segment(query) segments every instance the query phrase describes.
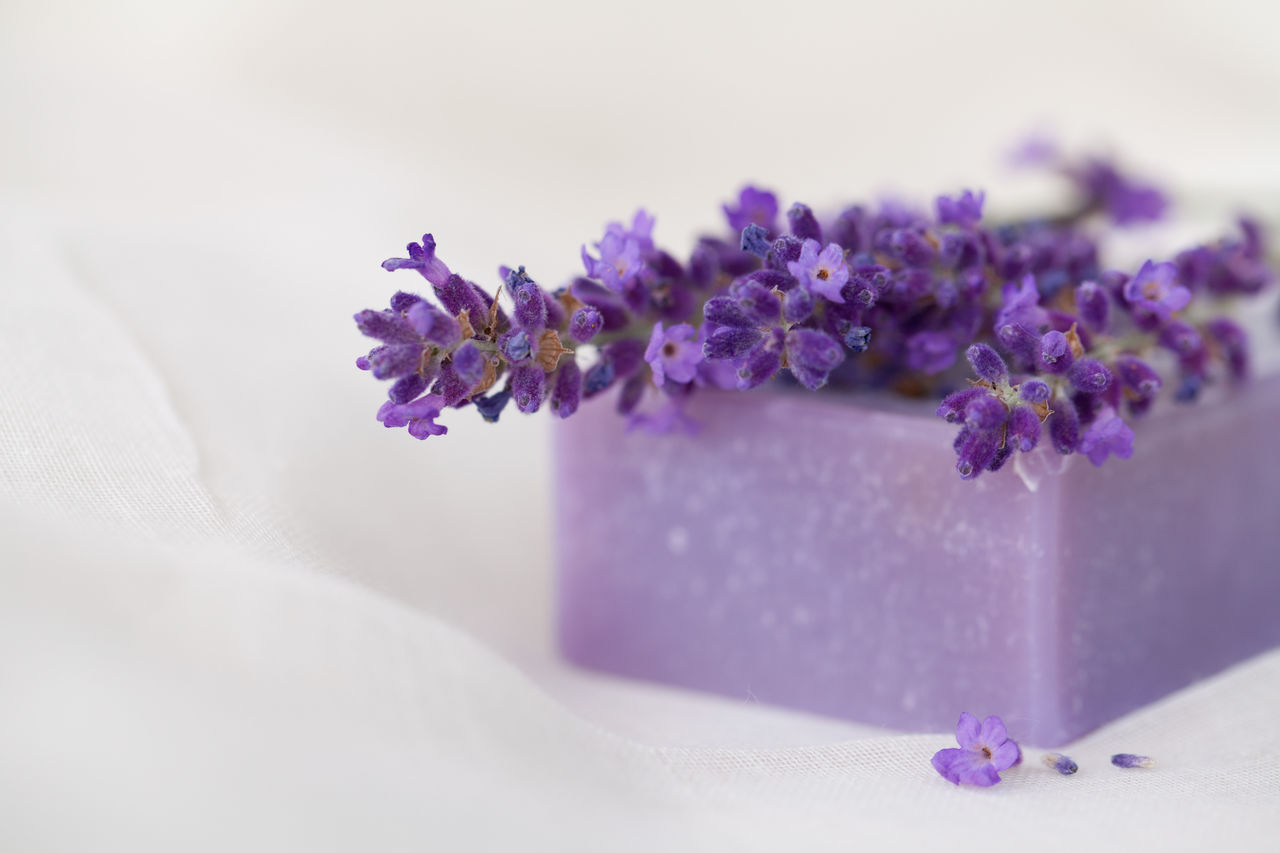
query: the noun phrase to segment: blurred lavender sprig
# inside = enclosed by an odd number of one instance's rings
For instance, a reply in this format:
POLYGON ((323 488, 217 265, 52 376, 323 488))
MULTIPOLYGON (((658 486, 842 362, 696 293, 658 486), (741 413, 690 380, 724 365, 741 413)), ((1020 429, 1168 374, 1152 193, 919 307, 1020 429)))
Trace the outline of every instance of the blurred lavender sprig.
POLYGON ((1191 403, 1208 384, 1243 380, 1249 367, 1247 335, 1225 312, 1228 300, 1256 294, 1273 281, 1258 224, 1243 219, 1238 234, 1126 272, 1103 265, 1098 246, 1107 229, 1160 218, 1168 205, 1162 192, 1123 174, 1112 162, 1096 158, 1071 161, 1040 147, 1034 159, 1067 177, 1077 192, 1068 213, 1001 223, 986 220, 984 193, 938 196, 932 214, 895 203, 849 206, 826 218, 800 203, 781 214, 775 194, 749 186, 725 210, 729 232, 701 238, 684 262, 654 244, 654 218, 641 209, 628 225, 610 222, 600 240, 580 250, 583 274, 556 290, 546 290, 521 268, 500 268, 504 300, 456 274, 438 257, 432 235, 408 246, 408 257, 384 261, 385 270, 414 269, 429 282, 435 302, 401 291, 387 309, 356 314, 358 329, 381 342, 356 363, 392 385, 377 419, 421 439, 447 431, 434 421, 444 409, 473 406, 486 421, 496 421, 510 402, 527 414, 546 406, 561 418, 574 414, 583 400, 616 388, 615 405, 633 427, 659 431, 697 427, 682 411, 688 396, 703 387, 746 390, 783 377, 809 388, 878 388, 912 396, 942 395, 938 415, 957 424, 957 469, 964 479, 1001 468, 1015 452, 1032 451, 1045 436, 1060 454, 1083 453, 1095 464, 1132 455, 1134 433, 1127 420, 1146 414, 1161 394, 1191 403))

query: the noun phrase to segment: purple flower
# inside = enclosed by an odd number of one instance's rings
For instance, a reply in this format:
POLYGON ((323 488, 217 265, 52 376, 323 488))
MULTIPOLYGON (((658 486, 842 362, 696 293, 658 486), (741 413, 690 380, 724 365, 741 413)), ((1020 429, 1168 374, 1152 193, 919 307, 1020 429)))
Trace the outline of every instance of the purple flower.
POLYGON ((1036 331, 1048 321, 1047 311, 1039 306, 1039 295, 1034 276, 1026 275, 1018 286, 1010 282, 1004 285, 1002 292, 1002 306, 995 319, 994 328, 998 331, 1007 325, 1019 326, 1031 331, 1036 331))
POLYGON ((697 366, 703 359, 703 347, 696 342, 696 331, 692 325, 684 323, 664 329, 663 323, 659 322, 654 326, 644 358, 650 365, 656 385, 662 386, 668 378, 675 382, 683 383, 691 381, 697 373, 697 366))
POLYGON ((1020 762, 1021 753, 1017 743, 1008 739, 1005 726, 998 716, 989 716, 979 724, 977 718, 967 712, 960 715, 955 737, 961 748, 940 749, 932 758, 932 766, 946 779, 954 784, 968 784, 985 787, 991 786, 1001 781, 999 773, 1020 762))
POLYGON ((802 245, 799 259, 788 263, 787 268, 791 275, 798 279, 802 286, 832 302, 843 303, 844 299, 840 292, 849 279, 849 270, 844 258, 844 251, 839 245, 832 243, 823 248, 817 240, 807 239, 802 245))
POLYGON ((408 258, 394 258, 383 261, 382 266, 386 271, 394 271, 400 269, 416 269, 419 273, 436 287, 443 287, 451 274, 448 267, 435 256, 436 244, 432 234, 424 234, 421 244, 412 242, 407 245, 408 258))
POLYGON ((1086 455, 1095 466, 1101 466, 1109 455, 1114 455, 1118 458, 1127 459, 1132 456, 1133 450, 1134 432, 1118 415, 1114 409, 1108 408, 1102 411, 1083 433, 1080 439, 1079 450, 1086 455))
POLYGON ((639 276, 644 266, 644 253, 653 249, 651 234, 655 220, 642 209, 635 214, 631 230, 626 229, 619 223, 610 223, 602 240, 596 244, 600 254, 600 259, 591 258, 584 244, 581 250, 582 261, 588 275, 603 281, 608 288, 616 292, 622 291, 639 276))
POLYGON ((938 221, 942 223, 953 224, 968 227, 976 225, 981 220, 983 207, 986 193, 980 192, 975 196, 971 191, 966 189, 956 199, 946 196, 938 196, 935 203, 938 221))
POLYGON ((732 208, 727 204, 722 206, 731 228, 734 232, 740 232, 752 223, 773 231, 779 209, 776 196, 772 193, 752 186, 746 186, 740 192, 737 206, 732 208))
POLYGON ((1124 285, 1123 296, 1137 312, 1141 312, 1165 320, 1174 312, 1186 307, 1191 298, 1191 290, 1176 284, 1177 268, 1171 263, 1154 263, 1148 260, 1134 277, 1124 285))
POLYGON ((1098 158, 1091 158, 1079 167, 1066 169, 1067 174, 1085 194, 1087 204, 1101 207, 1118 226, 1159 220, 1163 215, 1167 202, 1162 192, 1153 186, 1139 182, 1119 172, 1114 163, 1098 158))
POLYGON ((421 440, 434 435, 442 435, 447 433, 447 427, 435 423, 434 419, 439 416, 445 404, 444 398, 437 395, 428 395, 406 404, 397 404, 389 401, 383 404, 377 414, 377 419, 388 428, 407 427, 410 435, 421 440))

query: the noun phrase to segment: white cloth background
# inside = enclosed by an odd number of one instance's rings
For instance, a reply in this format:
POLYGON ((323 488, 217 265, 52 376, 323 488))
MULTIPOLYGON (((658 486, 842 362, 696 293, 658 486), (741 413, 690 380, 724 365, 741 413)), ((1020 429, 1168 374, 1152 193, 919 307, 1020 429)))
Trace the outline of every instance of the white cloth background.
POLYGON ((1263 656, 1109 726, 1071 747, 1083 770, 1067 780, 1030 761, 989 792, 945 785, 926 763, 951 734, 909 736, 579 672, 558 661, 551 644, 548 419, 508 417, 498 429, 450 415, 451 435, 419 444, 372 421, 381 391, 351 364, 364 345, 349 317, 407 282, 376 265, 428 229, 453 267, 482 280, 500 263, 523 263, 546 282, 574 272, 577 246, 641 202, 657 213, 660 238, 677 247, 716 217, 717 203, 750 178, 819 204, 895 185, 922 194, 966 184, 1005 187, 994 156, 1028 127, 1048 122, 1070 141, 1109 142, 1172 180, 1260 199, 1280 184, 1276 9, 1271 4, 1179 5, 1165 3, 780 5, 418 4, 373 1, 342 11, 300 3, 130 2, 109 4, 5 3, 0 34, 0 618, 0 850, 164 849, 365 850, 896 849, 920 844, 965 850, 1007 845, 1269 849, 1280 826, 1280 653, 1263 656), (1105 763, 1116 750, 1156 755, 1157 769, 1122 773, 1105 763))

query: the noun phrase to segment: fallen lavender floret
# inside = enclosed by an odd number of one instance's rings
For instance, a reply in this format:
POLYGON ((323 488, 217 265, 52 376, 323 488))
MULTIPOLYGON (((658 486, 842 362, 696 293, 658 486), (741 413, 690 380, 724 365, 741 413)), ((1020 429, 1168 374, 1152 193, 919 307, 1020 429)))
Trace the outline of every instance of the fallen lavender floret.
POLYGON ((1149 768, 1154 766, 1155 762, 1153 758, 1132 754, 1116 754, 1111 757, 1111 762, 1114 766, 1125 769, 1136 768, 1149 768))
POLYGON ((1062 775, 1072 775, 1078 772, 1078 766, 1076 762, 1067 756, 1060 753, 1047 753, 1042 759, 1045 765, 1062 775))
POLYGON ((930 759, 934 769, 947 780, 957 785, 962 784, 989 787, 1001 781, 999 773, 1021 762, 1021 750, 1016 742, 1008 738, 1005 725, 998 716, 989 716, 980 723, 975 716, 966 712, 960 715, 955 735, 960 748, 941 749, 930 759))
POLYGON ((556 289, 545 289, 522 268, 500 268, 502 287, 495 295, 455 273, 438 257, 432 234, 408 246, 408 257, 384 261, 386 270, 414 269, 429 283, 433 300, 399 291, 387 309, 356 314, 358 329, 379 342, 357 365, 392 384, 377 419, 421 439, 446 432, 435 420, 443 409, 474 406, 485 421, 496 421, 509 403, 528 414, 546 406, 562 418, 608 390, 631 427, 655 431, 697 428, 683 412, 687 399, 704 387, 745 390, 785 377, 809 389, 872 389, 942 399, 936 413, 960 428, 954 443, 960 477, 972 479, 1047 441, 1060 454, 1082 453, 1095 465, 1132 456, 1136 437, 1130 421, 1148 412, 1162 395, 1190 403, 1209 385, 1242 381, 1250 370, 1245 331, 1225 314, 1227 301, 1256 294, 1274 281, 1257 223, 1241 221, 1240 234, 1126 271, 1105 266, 1098 245, 1107 229, 1160 218, 1168 205, 1163 193, 1097 158, 1072 161, 1039 147, 1034 159, 1069 178, 1077 201, 1065 214, 994 223, 985 216, 986 195, 969 191, 937 198, 932 214, 897 203, 850 205, 825 218, 801 203, 782 213, 775 194, 750 186, 724 208, 728 230, 702 238, 683 261, 654 243, 654 217, 639 210, 629 224, 610 222, 600 240, 579 250, 583 273, 556 289))

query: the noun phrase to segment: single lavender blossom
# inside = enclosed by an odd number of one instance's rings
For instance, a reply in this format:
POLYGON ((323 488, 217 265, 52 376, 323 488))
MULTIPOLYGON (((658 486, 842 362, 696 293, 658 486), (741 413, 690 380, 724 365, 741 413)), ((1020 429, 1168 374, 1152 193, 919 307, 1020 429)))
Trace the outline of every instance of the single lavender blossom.
POLYGON ((723 205, 723 209, 732 230, 740 233, 749 225, 757 225, 769 230, 774 229, 779 208, 777 198, 773 193, 759 189, 753 186, 748 186, 741 189, 736 206, 723 205))
POLYGON ((932 757, 931 764, 943 778, 957 785, 962 784, 989 787, 1001 781, 999 773, 1017 764, 1022 757, 1017 743, 1007 737, 1006 727, 998 716, 989 716, 979 724, 977 718, 967 712, 960 715, 956 731, 956 739, 960 748, 941 749, 932 757))
POLYGON ((681 383, 691 381, 696 374, 698 364, 703 360, 703 349, 694 339, 697 331, 689 324, 678 324, 666 330, 661 322, 655 324, 644 356, 645 361, 649 363, 656 386, 662 386, 667 379, 681 383))
POLYGON ((1077 763, 1067 756, 1060 753, 1047 753, 1042 759, 1045 765, 1062 775, 1074 775, 1079 769, 1077 763))
POLYGON ((787 269, 800 283, 814 294, 836 303, 843 303, 844 299, 841 291, 849 278, 849 270, 844 258, 844 253, 841 247, 833 243, 823 248, 817 240, 806 239, 802 246, 799 259, 787 264, 787 269))
POLYGON ((1170 314, 1186 307, 1191 298, 1190 290, 1176 283, 1177 267, 1170 263, 1154 263, 1148 260, 1134 277, 1124 285, 1123 294, 1133 310, 1141 317, 1150 317, 1152 323, 1168 319, 1170 314))
POLYGON ((1114 409, 1108 408, 1094 420, 1081 436, 1079 450, 1086 455, 1095 466, 1101 466, 1109 454, 1125 460, 1130 458, 1133 452, 1134 432, 1118 415, 1114 409))

